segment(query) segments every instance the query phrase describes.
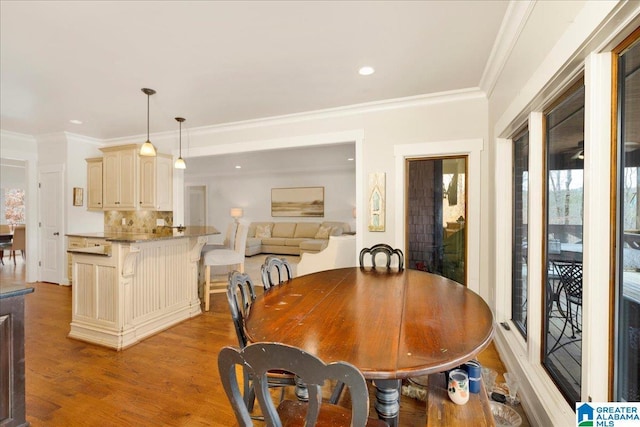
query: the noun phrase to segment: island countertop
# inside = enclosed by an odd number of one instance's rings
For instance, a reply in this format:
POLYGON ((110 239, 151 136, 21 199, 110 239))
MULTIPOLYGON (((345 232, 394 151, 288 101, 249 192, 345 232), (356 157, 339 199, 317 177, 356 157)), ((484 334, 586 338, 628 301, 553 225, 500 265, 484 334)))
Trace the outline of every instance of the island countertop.
POLYGON ((138 233, 116 232, 85 232, 69 233, 65 236, 72 237, 100 238, 110 242, 131 243, 136 243, 181 238, 187 238, 219 234, 221 233, 213 226, 185 226, 184 228, 166 227, 158 227, 154 233, 138 233))
POLYGON ((14 284, 10 284, 0 283, 0 299, 10 298, 12 297, 19 296, 34 292, 34 288, 24 285, 14 284))

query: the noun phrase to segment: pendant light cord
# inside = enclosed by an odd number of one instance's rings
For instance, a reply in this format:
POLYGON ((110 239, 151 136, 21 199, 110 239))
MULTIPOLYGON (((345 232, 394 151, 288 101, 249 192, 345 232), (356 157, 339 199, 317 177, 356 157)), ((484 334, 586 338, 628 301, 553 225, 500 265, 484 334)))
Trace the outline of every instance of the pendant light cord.
POLYGON ((147 94, 148 101, 147 110, 147 141, 149 141, 149 114, 150 100, 150 96, 151 95, 147 94))

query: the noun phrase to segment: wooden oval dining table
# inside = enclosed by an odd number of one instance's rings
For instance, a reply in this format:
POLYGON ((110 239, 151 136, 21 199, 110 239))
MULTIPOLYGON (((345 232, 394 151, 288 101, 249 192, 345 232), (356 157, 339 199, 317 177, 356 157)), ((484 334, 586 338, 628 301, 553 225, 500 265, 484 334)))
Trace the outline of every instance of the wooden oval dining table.
POLYGON ((491 342, 494 330, 493 316, 488 306, 480 296, 458 283, 443 277, 421 271, 363 267, 350 267, 323 271, 295 278, 269 290, 255 300, 245 323, 248 338, 253 342, 279 342, 298 347, 317 356, 326 362, 346 361, 356 366, 368 380, 372 380, 377 389, 375 407, 379 417, 393 426, 398 426, 401 379, 446 371, 472 359, 491 342))

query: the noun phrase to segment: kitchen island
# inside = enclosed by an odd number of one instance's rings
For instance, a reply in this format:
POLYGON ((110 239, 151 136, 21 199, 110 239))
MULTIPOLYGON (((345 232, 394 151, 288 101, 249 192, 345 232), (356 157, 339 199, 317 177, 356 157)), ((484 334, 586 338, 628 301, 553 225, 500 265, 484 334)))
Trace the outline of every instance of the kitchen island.
POLYGON ((69 337, 121 350, 131 346, 145 338, 201 313, 200 301, 198 297, 198 266, 201 250, 207 240, 206 236, 220 233, 213 227, 185 227, 180 229, 160 227, 153 233, 74 233, 66 236, 104 239, 105 245, 69 249, 73 259, 72 319, 70 327, 69 337))
POLYGON ((24 314, 25 296, 35 290, 31 287, 12 284, 0 281, 0 400, 0 426, 7 427, 29 426, 26 420, 25 391, 25 352, 24 348, 25 336, 24 314))

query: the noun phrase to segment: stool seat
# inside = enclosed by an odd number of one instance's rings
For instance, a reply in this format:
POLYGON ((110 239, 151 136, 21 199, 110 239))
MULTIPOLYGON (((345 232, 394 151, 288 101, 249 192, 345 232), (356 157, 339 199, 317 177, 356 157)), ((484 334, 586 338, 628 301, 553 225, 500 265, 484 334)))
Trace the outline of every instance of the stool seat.
POLYGON ((234 226, 229 228, 231 235, 227 239, 232 245, 226 248, 213 248, 209 249, 205 246, 201 255, 202 261, 205 267, 205 282, 203 291, 203 295, 205 306, 205 311, 209 311, 210 301, 210 295, 213 293, 222 293, 226 291, 227 278, 216 282, 211 282, 211 267, 233 267, 238 266, 238 270, 242 273, 244 272, 244 265, 247 235, 248 229, 247 225, 238 224, 236 228, 235 223, 234 226), (220 283, 220 286, 213 286, 220 283))

